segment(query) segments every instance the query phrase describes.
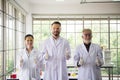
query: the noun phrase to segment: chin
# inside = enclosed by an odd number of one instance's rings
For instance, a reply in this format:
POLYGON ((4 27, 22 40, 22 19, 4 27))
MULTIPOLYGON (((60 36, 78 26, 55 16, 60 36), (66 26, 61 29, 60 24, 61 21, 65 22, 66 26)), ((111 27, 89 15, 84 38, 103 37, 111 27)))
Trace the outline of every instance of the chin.
POLYGON ((88 44, 92 41, 86 41, 85 39, 84 43, 88 44))

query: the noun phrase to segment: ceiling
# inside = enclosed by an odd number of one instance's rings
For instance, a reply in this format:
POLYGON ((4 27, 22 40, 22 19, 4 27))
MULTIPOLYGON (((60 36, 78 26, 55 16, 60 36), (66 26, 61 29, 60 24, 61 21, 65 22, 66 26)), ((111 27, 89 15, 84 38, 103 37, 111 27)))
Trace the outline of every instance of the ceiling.
POLYGON ((44 4, 42 5, 47 4, 67 4, 65 5, 70 4, 80 4, 81 2, 85 3, 89 2, 88 3, 90 2, 91 4, 92 2, 99 3, 100 2, 101 3, 105 3, 103 2, 108 3, 112 3, 113 1, 113 3, 117 1, 118 2, 119 1, 120 3, 120 0, 66 0, 62 1, 50 0, 27 0, 32 4, 44 4))
POLYGON ((32 4, 79 4, 80 2, 80 0, 66 0, 62 1, 50 0, 27 0, 32 4))

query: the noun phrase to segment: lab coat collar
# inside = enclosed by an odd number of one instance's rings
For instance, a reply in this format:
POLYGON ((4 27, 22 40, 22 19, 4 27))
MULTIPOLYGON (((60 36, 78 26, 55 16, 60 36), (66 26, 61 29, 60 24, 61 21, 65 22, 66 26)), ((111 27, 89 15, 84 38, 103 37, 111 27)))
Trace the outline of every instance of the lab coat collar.
POLYGON ((59 37, 57 40, 56 45, 55 42, 54 40, 56 40, 52 37, 50 38, 53 45, 55 47, 59 46, 60 42, 61 44, 62 37, 59 37))
MULTIPOLYGON (((34 47, 33 46, 32 52, 31 50, 30 54, 36 53, 36 51, 34 47)), ((28 52, 26 48, 24 48, 24 50, 28 55, 28 52)))
POLYGON ((91 43, 89 48, 89 52, 87 50, 83 42, 82 45, 82 46, 84 50, 86 53, 91 53, 93 48, 93 43, 91 43))

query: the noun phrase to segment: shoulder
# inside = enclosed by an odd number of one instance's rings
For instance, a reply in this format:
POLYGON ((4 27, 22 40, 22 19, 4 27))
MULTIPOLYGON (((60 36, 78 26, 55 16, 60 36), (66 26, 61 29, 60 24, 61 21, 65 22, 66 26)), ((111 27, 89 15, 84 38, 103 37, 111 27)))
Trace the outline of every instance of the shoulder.
POLYGON ((16 54, 19 56, 20 56, 24 55, 26 51, 25 50, 25 49, 26 48, 22 49, 16 54))
POLYGON ((66 39, 62 37, 60 37, 61 40, 67 43, 68 43, 70 42, 66 39))
POLYGON ((48 38, 44 41, 43 40, 43 44, 50 43, 48 42, 52 39, 50 37, 48 38))
POLYGON ((78 46, 77 44, 76 50, 81 49, 81 48, 83 44, 79 44, 78 46))
POLYGON ((97 48, 101 48, 99 44, 93 43, 92 44, 93 46, 97 48))

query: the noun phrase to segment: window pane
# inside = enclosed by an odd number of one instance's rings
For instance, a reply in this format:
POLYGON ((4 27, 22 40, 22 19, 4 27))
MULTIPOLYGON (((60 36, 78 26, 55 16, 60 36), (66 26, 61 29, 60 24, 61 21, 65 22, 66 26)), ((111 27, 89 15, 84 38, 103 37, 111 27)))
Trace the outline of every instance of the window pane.
POLYGON ((34 46, 35 48, 39 48, 40 44, 42 44, 44 42, 41 40, 42 34, 37 32, 38 33, 34 33, 34 46))
POLYGON ((0 25, 3 25, 3 20, 2 22, 3 18, 3 15, 1 11, 0 12, 0 25))
POLYGON ((36 23, 33 27, 33 31, 36 33, 38 33, 39 31, 39 34, 42 30, 42 26, 40 25, 36 25, 36 23))
POLYGON ((117 22, 117 20, 110 20, 111 25, 112 24, 116 24, 117 22))
POLYGON ((13 9, 11 8, 13 8, 11 4, 9 4, 9 15, 13 16, 12 15, 13 9))
POLYGON ((116 24, 118 25, 118 32, 120 32, 120 24, 116 24))
POLYGON ((84 20, 84 28, 87 28, 92 29, 91 26, 92 28, 91 22, 92 24, 91 20, 84 20))
POLYGON ((16 35, 16 43, 17 41, 16 48, 19 49, 24 48, 24 34, 20 32, 17 32, 16 35))
POLYGON ((34 19, 33 24, 35 24, 38 25, 36 24, 40 25, 40 21, 39 20, 35 20, 34 19))
POLYGON ((117 24, 110 24, 110 32, 117 32, 117 24))
POLYGON ((107 49, 108 47, 108 33, 101 33, 100 43, 101 45, 106 47, 107 49))
POLYGON ((75 32, 75 28, 74 27, 76 26, 72 25, 67 25, 67 32, 75 32))
POLYGON ((46 32, 48 33, 42 33, 42 38, 40 39, 44 40, 48 38, 49 36, 50 38, 50 33, 46 32))
POLYGON ((48 25, 42 25, 42 32, 49 34, 50 32, 50 26, 48 25))
POLYGON ((101 32, 108 32, 108 24, 101 24, 101 32))
POLYGON ((75 23, 77 25, 83 25, 83 21, 81 20, 76 20, 75 23))
POLYGON ((69 41, 71 48, 74 48, 75 44, 75 34, 73 33, 67 33, 67 40, 69 41))
POLYGON ((2 1, 4 0, 0 0, 0 10, 2 10, 2 1))
POLYGON ((66 25, 67 24, 63 24, 61 27, 61 32, 67 32, 66 25))
POLYGON ((84 28, 87 29, 85 28, 92 29, 91 26, 91 24, 84 24, 84 28))
POLYGON ((100 24, 92 24, 92 32, 100 32, 100 24))
POLYGON ((92 42, 98 44, 100 44, 100 33, 93 33, 92 42))
POLYGON ((60 33, 60 36, 64 38, 68 37, 67 36, 66 34, 67 34, 65 31, 64 33, 60 33))
POLYGON ((117 34, 115 33, 110 33, 110 48, 117 48, 117 43, 118 45, 117 40, 117 34))
POLYGON ((76 31, 74 32, 82 32, 83 29, 83 25, 76 25, 75 27, 76 31))
POLYGON ((6 71, 8 72, 14 69, 14 59, 15 55, 14 54, 14 50, 9 50, 11 51, 6 51, 6 71))
POLYGON ((109 50, 111 51, 111 60, 112 64, 116 64, 113 62, 117 61, 117 49, 113 49, 109 50))
POLYGON ((120 33, 118 33, 118 48, 120 48, 120 33))
POLYGON ((3 49, 3 29, 0 25, 0 51, 4 50, 3 49))
POLYGON ((9 49, 14 49, 14 41, 15 43, 14 39, 13 30, 9 30, 9 34, 8 41, 9 49))
POLYGON ((2 72, 3 68, 2 70, 3 62, 3 52, 0 52, 0 75, 4 74, 2 73, 3 71, 2 72))
POLYGON ((82 33, 76 33, 76 39, 75 37, 76 43, 76 48, 79 44, 83 43, 82 37, 82 33))
POLYGON ((50 22, 48 21, 42 21, 42 25, 49 25, 50 28, 50 22))

